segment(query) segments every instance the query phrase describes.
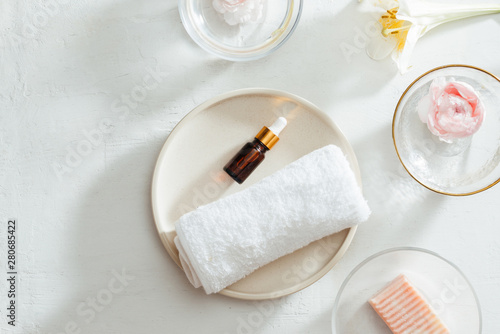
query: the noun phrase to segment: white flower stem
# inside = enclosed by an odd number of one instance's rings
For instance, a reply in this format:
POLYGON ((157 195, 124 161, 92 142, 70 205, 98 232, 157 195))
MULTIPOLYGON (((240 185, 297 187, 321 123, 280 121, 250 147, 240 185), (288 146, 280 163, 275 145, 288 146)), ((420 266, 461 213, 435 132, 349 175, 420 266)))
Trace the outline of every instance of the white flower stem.
POLYGON ((500 13, 500 5, 493 4, 463 5, 457 5, 439 4, 428 2, 417 2, 409 6, 409 3, 405 3, 397 14, 398 19, 406 20, 415 24, 428 25, 429 29, 441 24, 444 23, 466 18, 476 16, 496 13, 500 13))

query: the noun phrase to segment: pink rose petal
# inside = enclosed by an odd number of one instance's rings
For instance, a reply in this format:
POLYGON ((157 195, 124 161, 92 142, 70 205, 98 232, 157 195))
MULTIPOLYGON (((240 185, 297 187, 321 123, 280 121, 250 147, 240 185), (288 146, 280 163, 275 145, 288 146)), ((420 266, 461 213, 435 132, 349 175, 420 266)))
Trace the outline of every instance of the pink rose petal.
POLYGON ((462 82, 458 82, 453 79, 447 82, 444 76, 433 80, 429 89, 429 94, 423 97, 416 106, 421 120, 426 123, 431 132, 445 142, 450 142, 454 139, 467 137, 475 133, 481 125, 484 117, 484 108, 476 92, 469 84, 462 82))

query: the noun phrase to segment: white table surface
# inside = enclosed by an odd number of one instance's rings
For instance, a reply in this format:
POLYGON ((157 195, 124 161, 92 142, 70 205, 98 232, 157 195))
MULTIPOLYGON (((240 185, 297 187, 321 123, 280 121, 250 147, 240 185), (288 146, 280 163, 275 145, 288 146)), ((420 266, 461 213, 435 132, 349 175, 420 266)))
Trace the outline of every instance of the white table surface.
POLYGON ((357 1, 305 1, 301 22, 291 39, 277 52, 256 62, 234 63, 215 58, 198 47, 183 30, 175 0, 121 1, 117 0, 83 1, 53 1, 5 1, 0 4, 0 106, 0 256, 3 269, 6 261, 6 223, 10 217, 18 220, 18 291, 16 328, 7 325, 6 273, 0 271, 0 332, 5 333, 331 333, 331 312, 337 291, 348 272, 369 255, 394 246, 415 246, 435 251, 460 266, 476 289, 483 311, 483 333, 500 333, 500 185, 477 195, 460 198, 438 195, 419 186, 400 166, 391 139, 391 119, 396 102, 406 86, 422 73, 434 67, 452 63, 472 64, 500 75, 500 14, 470 19, 436 28, 419 41, 412 58, 413 70, 401 76, 390 58, 379 63, 368 58, 362 48, 348 60, 340 49, 341 43, 355 45, 356 29, 364 29, 369 18, 356 12, 357 1), (298 293, 267 303, 238 300, 194 289, 165 251, 157 234, 150 207, 150 188, 153 169, 162 144, 179 120, 202 101, 224 92, 249 86, 284 90, 302 96, 321 108, 339 125, 353 146, 360 163, 365 194, 373 211, 371 219, 360 227, 349 250, 335 268, 316 283, 298 293), (142 96, 143 78, 150 72, 159 73, 158 84, 142 96), (111 296, 106 305, 98 304, 93 312, 89 306, 98 297, 111 296), (127 273, 119 285, 115 277, 117 271, 127 273), (140 97, 128 103, 121 101, 132 94, 140 97), (110 283, 115 292, 107 295, 110 283), (73 155, 77 149, 85 155, 73 155))

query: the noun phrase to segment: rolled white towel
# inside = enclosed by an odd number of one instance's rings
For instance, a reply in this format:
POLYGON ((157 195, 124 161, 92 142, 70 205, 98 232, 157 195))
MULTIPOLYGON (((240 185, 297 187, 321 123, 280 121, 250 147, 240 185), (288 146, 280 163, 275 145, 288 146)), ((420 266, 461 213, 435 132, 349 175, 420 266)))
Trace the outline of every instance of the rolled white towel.
POLYGON ((176 223, 177 236, 175 240, 183 268, 190 282, 196 287, 203 286, 207 294, 216 293, 254 271, 260 267, 326 236, 358 224, 368 219, 370 210, 363 196, 348 162, 340 149, 333 145, 327 145, 306 155, 244 190, 203 206, 182 216, 176 223))

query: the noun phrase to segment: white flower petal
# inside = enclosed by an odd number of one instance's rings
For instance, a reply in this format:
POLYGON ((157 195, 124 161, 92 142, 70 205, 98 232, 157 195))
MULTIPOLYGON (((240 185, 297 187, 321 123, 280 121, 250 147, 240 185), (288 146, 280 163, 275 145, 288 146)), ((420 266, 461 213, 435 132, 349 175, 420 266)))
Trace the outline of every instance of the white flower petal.
POLYGON ((368 12, 378 12, 383 13, 388 10, 394 8, 398 7, 398 1, 396 0, 359 0, 360 4, 361 3, 360 7, 361 11, 368 12))
POLYGON ((472 4, 468 5, 441 3, 416 0, 411 1, 407 0, 399 0, 400 4, 398 12, 395 16, 399 19, 411 22, 414 24, 430 26, 434 27, 443 23, 474 16, 500 12, 500 5, 496 4, 472 4))
POLYGON ((212 4, 215 10, 223 15, 226 22, 230 25, 234 25, 258 21, 262 17, 263 7, 263 0, 213 0, 212 4))
POLYGON ((416 44, 422 33, 426 28, 425 26, 412 25, 409 30, 407 36, 405 44, 403 49, 400 53, 397 49, 393 53, 393 58, 396 62, 398 66, 400 73, 403 74, 409 70, 410 66, 409 64, 411 55, 416 44))
POLYGON ((385 37, 381 34, 371 38, 366 47, 366 52, 371 59, 377 60, 381 60, 385 58, 391 54, 395 48, 397 44, 397 40, 389 37, 385 37))

